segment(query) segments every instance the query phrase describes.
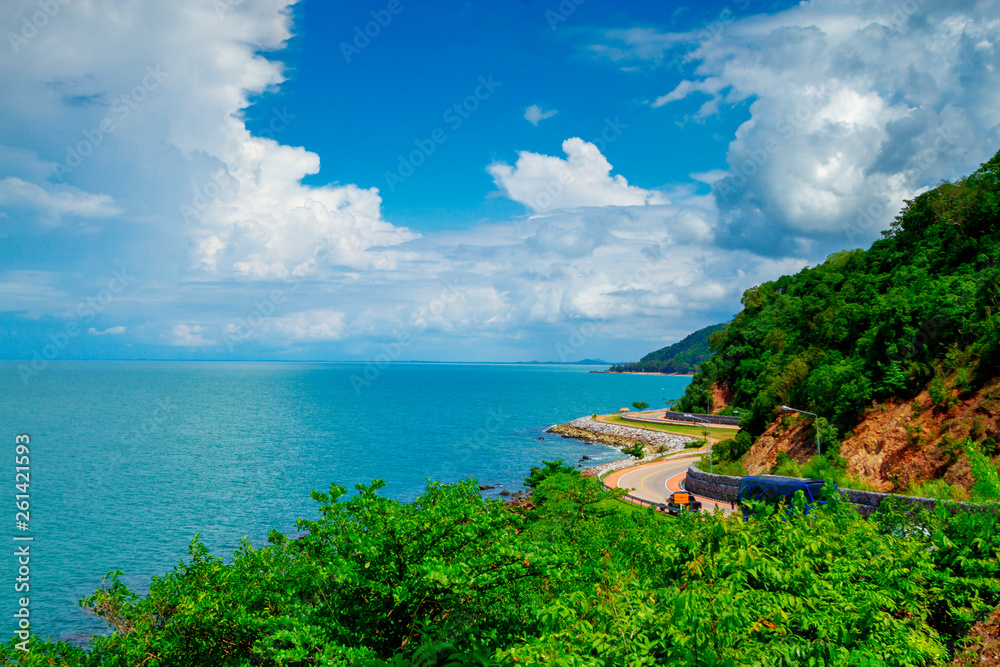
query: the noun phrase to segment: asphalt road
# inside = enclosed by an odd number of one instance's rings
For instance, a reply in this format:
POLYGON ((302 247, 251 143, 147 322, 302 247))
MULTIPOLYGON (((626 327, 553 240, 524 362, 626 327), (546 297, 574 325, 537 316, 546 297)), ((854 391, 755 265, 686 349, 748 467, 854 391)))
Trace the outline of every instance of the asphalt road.
MULTIPOLYGON (((680 489, 679 484, 684 478, 689 467, 694 459, 689 457, 669 461, 648 465, 627 472, 617 479, 618 488, 627 489, 630 495, 652 502, 664 503, 671 493, 680 489)), ((731 511, 730 505, 725 503, 717 503, 701 497, 697 498, 703 502, 706 510, 711 510, 717 504, 725 510, 731 511)))

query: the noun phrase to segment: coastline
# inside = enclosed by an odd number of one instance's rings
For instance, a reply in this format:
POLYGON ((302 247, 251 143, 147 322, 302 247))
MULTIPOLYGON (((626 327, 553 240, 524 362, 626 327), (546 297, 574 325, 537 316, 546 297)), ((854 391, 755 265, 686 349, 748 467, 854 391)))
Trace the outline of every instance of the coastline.
POLYGON ((597 444, 615 447, 617 449, 630 446, 637 442, 644 445, 644 456, 640 459, 628 458, 585 468, 581 471, 584 476, 597 476, 607 471, 628 467, 672 453, 684 450, 685 443, 696 441, 692 437, 597 421, 589 417, 582 417, 565 424, 551 426, 546 432, 597 444))
POLYGON ((606 371, 590 371, 590 373, 616 374, 625 375, 656 375, 672 377, 694 377, 694 373, 665 373, 657 372, 635 371, 612 371, 608 370, 606 371))

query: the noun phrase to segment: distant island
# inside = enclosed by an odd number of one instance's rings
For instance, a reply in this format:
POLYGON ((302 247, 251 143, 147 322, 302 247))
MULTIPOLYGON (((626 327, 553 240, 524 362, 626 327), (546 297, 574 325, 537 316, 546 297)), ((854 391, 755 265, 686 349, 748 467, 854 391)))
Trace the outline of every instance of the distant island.
POLYGON ((608 372, 619 373, 652 373, 682 375, 689 375, 695 373, 701 364, 711 358, 713 353, 708 342, 711 335, 724 329, 728 323, 720 323, 703 328, 693 333, 676 343, 645 355, 640 361, 612 365, 608 372))
POLYGON ((607 366, 611 366, 611 363, 600 359, 583 359, 583 360, 567 362, 561 361, 547 361, 513 362, 517 364, 540 365, 584 365, 607 366))

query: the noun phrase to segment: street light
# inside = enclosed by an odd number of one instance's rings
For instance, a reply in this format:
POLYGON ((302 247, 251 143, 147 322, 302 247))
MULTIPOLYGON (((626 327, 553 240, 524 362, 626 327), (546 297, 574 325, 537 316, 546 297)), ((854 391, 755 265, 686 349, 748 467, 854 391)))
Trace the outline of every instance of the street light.
POLYGON ((712 452, 711 429, 711 422, 708 420, 697 416, 692 414, 686 414, 687 417, 701 421, 705 422, 707 424, 708 438, 709 451, 710 463, 710 474, 714 474, 713 456, 712 452))
POLYGON ((821 457, 820 432, 819 433, 818 415, 810 412, 797 409, 785 405, 781 405, 783 410, 807 414, 813 416, 816 421, 815 423, 816 429, 816 437, 818 456, 821 457))

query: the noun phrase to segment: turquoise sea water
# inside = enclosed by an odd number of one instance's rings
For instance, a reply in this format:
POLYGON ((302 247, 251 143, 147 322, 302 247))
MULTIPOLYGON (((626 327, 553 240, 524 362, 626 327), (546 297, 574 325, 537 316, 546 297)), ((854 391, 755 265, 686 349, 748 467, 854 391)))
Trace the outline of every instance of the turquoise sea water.
POLYGON ((448 481, 470 476, 515 492, 531 467, 556 458, 575 465, 584 453, 599 462, 624 458, 617 450, 544 434, 546 427, 595 412, 607 413, 641 400, 655 407, 681 395, 690 378, 660 376, 592 374, 593 367, 448 364, 393 364, 382 370, 364 364, 103 362, 56 362, 25 384, 11 362, 0 362, 0 463, 0 479, 8 480, 0 492, 3 547, 0 567, 0 620, 0 638, 12 636, 17 598, 29 594, 33 633, 80 643, 91 633, 107 631, 101 622, 80 610, 76 601, 97 589, 105 572, 121 569, 133 590, 144 592, 152 575, 163 574, 187 556, 187 547, 197 532, 214 553, 226 557, 243 536, 260 546, 271 528, 294 532, 295 517, 315 515, 309 491, 385 479, 384 494, 405 501, 417 496, 428 479, 448 481), (30 434, 30 531, 15 529, 15 435, 30 434), (15 593, 14 536, 31 536, 30 593, 15 593))

